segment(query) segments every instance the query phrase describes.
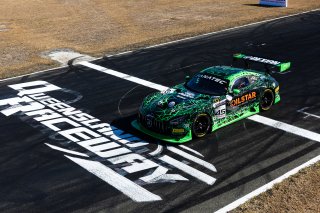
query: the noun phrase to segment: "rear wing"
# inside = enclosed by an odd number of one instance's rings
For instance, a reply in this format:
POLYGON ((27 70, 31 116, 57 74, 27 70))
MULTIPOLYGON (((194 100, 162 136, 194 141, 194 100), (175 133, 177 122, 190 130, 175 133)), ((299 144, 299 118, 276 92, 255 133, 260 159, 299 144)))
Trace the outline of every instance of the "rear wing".
POLYGON ((289 70, 291 66, 291 62, 281 62, 273 60, 262 58, 254 56, 249 56, 244 54, 238 53, 233 55, 233 61, 241 60, 242 61, 245 63, 246 68, 250 69, 250 62, 264 64, 265 68, 267 72, 277 72, 282 73, 288 71, 290 71, 289 70))

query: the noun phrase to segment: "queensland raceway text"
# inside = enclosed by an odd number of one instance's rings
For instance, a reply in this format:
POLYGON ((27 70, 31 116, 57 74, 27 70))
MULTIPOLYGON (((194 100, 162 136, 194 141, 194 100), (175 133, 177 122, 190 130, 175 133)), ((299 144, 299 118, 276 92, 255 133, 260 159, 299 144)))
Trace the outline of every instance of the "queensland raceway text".
POLYGON ((166 183, 173 184, 179 181, 188 181, 190 177, 196 178, 206 184, 211 185, 215 183, 216 179, 210 175, 192 167, 191 164, 197 164, 203 167, 211 173, 217 172, 216 168, 210 163, 203 160, 195 155, 203 157, 200 153, 185 146, 166 146, 167 150, 186 159, 182 162, 168 155, 161 154, 164 148, 162 145, 158 144, 157 149, 153 151, 146 147, 149 143, 131 134, 125 132, 86 113, 52 97, 46 94, 54 91, 64 93, 70 93, 70 90, 58 87, 45 81, 33 81, 31 82, 10 85, 8 86, 18 92, 18 94, 5 99, 0 100, 1 113, 6 116, 16 115, 23 121, 35 128, 39 129, 42 133, 47 134, 50 140, 55 141, 59 146, 52 144, 44 143, 51 148, 66 153, 64 156, 112 186, 136 202, 146 202, 162 200, 160 196, 153 193, 142 187, 149 184, 166 183), (127 178, 129 174, 135 173, 145 171, 145 175, 134 180, 127 178), (183 174, 172 174, 173 170, 180 170, 183 174))

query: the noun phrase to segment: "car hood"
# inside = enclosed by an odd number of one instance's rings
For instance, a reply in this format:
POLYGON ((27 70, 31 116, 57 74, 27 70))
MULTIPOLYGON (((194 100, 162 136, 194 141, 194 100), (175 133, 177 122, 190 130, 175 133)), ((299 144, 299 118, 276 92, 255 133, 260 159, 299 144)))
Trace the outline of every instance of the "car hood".
POLYGON ((140 113, 147 115, 151 115, 161 120, 169 120, 173 118, 185 115, 192 115, 192 114, 207 108, 207 107, 222 98, 219 96, 212 96, 204 94, 197 93, 188 89, 182 84, 181 84, 162 92, 158 92, 150 95, 145 98, 141 107, 140 108, 140 113))

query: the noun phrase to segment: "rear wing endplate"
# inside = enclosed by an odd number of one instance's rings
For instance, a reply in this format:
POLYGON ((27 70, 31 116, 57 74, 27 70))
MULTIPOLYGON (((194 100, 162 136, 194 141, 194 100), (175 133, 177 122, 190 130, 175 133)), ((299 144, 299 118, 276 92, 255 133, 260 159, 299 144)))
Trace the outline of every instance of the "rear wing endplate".
POLYGON ((254 56, 245 55, 245 54, 238 53, 233 55, 233 61, 241 60, 244 61, 246 68, 250 68, 250 62, 264 64, 267 72, 273 71, 283 73, 281 72, 285 72, 289 70, 291 66, 291 62, 281 62, 273 60, 262 58, 254 56))

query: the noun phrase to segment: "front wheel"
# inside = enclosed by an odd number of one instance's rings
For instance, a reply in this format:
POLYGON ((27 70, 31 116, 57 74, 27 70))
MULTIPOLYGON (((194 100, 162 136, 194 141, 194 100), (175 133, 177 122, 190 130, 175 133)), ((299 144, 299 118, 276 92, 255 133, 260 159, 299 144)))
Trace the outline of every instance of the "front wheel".
POLYGON ((266 111, 270 109, 274 102, 274 98, 275 99, 273 91, 270 89, 265 89, 260 99, 260 108, 262 111, 266 111))
POLYGON ((209 131, 210 125, 211 127, 211 122, 210 117, 206 114, 198 114, 194 119, 194 120, 192 124, 192 130, 193 136, 198 137, 196 138, 204 137, 209 131))

